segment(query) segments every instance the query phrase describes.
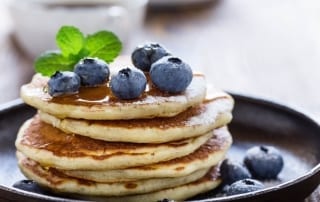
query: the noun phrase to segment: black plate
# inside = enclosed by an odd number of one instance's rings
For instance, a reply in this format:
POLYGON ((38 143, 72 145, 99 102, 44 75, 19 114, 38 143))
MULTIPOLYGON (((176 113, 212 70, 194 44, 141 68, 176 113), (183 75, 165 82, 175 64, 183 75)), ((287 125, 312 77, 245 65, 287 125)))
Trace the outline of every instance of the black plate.
MULTIPOLYGON (((304 115, 300 113, 281 105, 258 99, 237 95, 233 95, 235 99, 236 103, 234 111, 234 119, 230 126, 230 129, 234 139, 234 143, 229 153, 230 158, 242 159, 244 154, 245 150, 254 145, 273 145, 281 151, 284 157, 285 165, 277 180, 264 182, 268 188, 256 192, 228 197, 219 196, 216 190, 190 199, 193 201, 260 201, 298 201, 302 200, 311 194, 320 183, 320 127, 313 121, 304 115)), ((0 167, 0 199, 23 201, 47 200, 56 201, 77 201, 53 195, 46 195, 21 190, 11 187, 18 180, 25 179, 19 170, 16 163, 14 142, 18 128, 25 120, 33 115, 36 111, 32 108, 24 104, 19 99, 0 108, 0 153, 2 165, 0 167)))

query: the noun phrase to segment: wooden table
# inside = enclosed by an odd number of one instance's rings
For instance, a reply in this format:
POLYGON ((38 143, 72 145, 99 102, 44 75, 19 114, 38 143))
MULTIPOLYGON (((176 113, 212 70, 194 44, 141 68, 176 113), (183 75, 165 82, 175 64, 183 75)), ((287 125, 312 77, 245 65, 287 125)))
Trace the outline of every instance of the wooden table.
MULTIPOLYGON (((240 1, 224 0, 198 6, 191 6, 168 8, 152 8, 148 10, 144 27, 132 35, 130 43, 125 46, 124 54, 130 54, 135 45, 147 41, 156 41, 162 43, 174 53, 189 62, 195 70, 201 71, 208 75, 208 83, 230 91, 248 95, 261 97, 285 104, 305 113, 320 123, 320 11, 320 2, 316 0, 297 1, 283 0, 248 0, 240 1)), ((21 84, 28 82, 33 74, 31 59, 24 55, 11 39, 13 27, 5 6, 0 6, 0 66, 1 70, 0 77, 0 104, 18 98, 21 84)), ((320 201, 320 193, 319 188, 307 201, 320 201)))

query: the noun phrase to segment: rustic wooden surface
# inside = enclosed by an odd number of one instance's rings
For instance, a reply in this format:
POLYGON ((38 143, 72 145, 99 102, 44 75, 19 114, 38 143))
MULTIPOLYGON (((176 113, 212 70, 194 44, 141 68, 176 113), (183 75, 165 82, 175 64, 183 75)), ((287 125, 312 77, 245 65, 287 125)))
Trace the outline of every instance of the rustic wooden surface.
MULTIPOLYGON (((124 54, 129 54, 136 44, 146 41, 156 41, 162 43, 175 54, 181 57, 191 64, 193 68, 207 74, 209 85, 214 85, 229 91, 269 99, 287 105, 305 113, 320 123, 320 11, 320 2, 316 0, 295 1, 285 0, 246 0, 242 1, 230 0, 223 0, 197 6, 191 6, 164 8, 149 8, 143 28, 132 33, 130 43, 125 45, 124 54)), ((0 97, 0 104, 18 98, 21 84, 28 82, 33 74, 32 65, 32 59, 27 57, 12 40, 12 31, 14 27, 6 8, 3 4, 0 8, 0 97)), ((313 202, 320 201, 320 193, 319 189, 305 201, 313 202)))

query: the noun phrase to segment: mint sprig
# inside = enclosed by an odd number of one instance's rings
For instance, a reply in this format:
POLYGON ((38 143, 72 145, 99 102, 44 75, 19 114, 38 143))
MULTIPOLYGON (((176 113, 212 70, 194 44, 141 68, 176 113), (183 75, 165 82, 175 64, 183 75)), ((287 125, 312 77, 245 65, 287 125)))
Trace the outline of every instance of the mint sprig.
POLYGON ((36 59, 35 64, 35 71, 45 76, 50 76, 54 74, 55 72, 60 71, 72 71, 73 67, 77 62, 77 60, 72 60, 72 58, 64 57, 60 52, 56 51, 49 51, 47 52, 46 52, 36 59))
POLYGON ((91 35, 85 36, 78 28, 71 26, 64 26, 59 29, 56 35, 56 43, 60 50, 61 51, 49 51, 44 53, 37 58, 34 63, 36 72, 40 73, 45 76, 49 76, 53 75, 57 71, 73 71, 75 64, 81 59, 85 57, 96 57, 105 61, 109 63, 113 61, 119 54, 121 52, 122 46, 121 42, 117 36, 111 32, 107 31, 100 31, 95 33, 91 35))
POLYGON ((97 57, 101 59, 103 59, 107 62, 112 62, 113 58, 117 57, 119 53, 121 50, 121 46, 119 46, 119 41, 114 39, 114 35, 110 32, 106 31, 100 31, 96 33, 88 36, 87 35, 86 42, 86 46, 85 44, 86 50, 90 51, 89 52, 89 56, 92 57, 97 57))
POLYGON ((85 38, 83 34, 78 28, 70 26, 63 26, 65 27, 61 27, 56 36, 56 43, 57 45, 60 49, 64 57, 68 57, 70 55, 77 55, 81 50, 84 46, 85 42, 85 38))

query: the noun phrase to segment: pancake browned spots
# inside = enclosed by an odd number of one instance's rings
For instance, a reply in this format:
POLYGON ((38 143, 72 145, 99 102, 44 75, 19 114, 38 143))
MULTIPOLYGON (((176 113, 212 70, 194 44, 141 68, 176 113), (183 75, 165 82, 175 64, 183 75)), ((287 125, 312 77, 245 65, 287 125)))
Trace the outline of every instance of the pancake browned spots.
POLYGON ((199 106, 191 107, 187 110, 173 117, 165 118, 143 119, 121 120, 114 121, 108 120, 91 120, 68 118, 60 118, 42 111, 39 111, 39 113, 41 120, 54 126, 67 133, 73 133, 101 140, 115 142, 150 143, 161 143, 174 141, 198 136, 208 132, 216 128, 221 127, 229 123, 232 118, 231 112, 233 105, 233 99, 226 95, 216 96, 212 99, 206 100, 201 104, 199 106))
MULTIPOLYGON (((32 160, 29 158, 22 158, 22 160, 20 159, 21 162, 20 162, 23 166, 28 168, 29 169, 34 173, 42 178, 44 178, 53 185, 59 185, 65 183, 65 181, 64 179, 68 177, 68 176, 58 170, 54 168, 49 167, 51 168, 40 167, 38 163, 37 162, 32 160)), ((94 185, 94 182, 87 180, 74 178, 78 184, 87 185, 87 186, 94 185)))
MULTIPOLYGON (((110 142, 105 141, 97 140, 83 136, 72 134, 67 134, 63 132, 49 124, 45 123, 40 120, 39 116, 35 116, 32 122, 25 132, 21 144, 28 146, 30 146, 34 148, 46 150, 53 152, 56 156, 81 157, 90 155, 90 151, 94 151, 96 153, 100 153, 101 155, 98 156, 94 155, 91 157, 98 159, 103 159, 108 158, 115 155, 129 154, 125 151, 131 151, 142 147, 145 148, 149 147, 152 148, 162 144, 140 144, 132 143, 110 142), (107 155, 103 154, 106 150, 111 151, 113 150, 116 151, 118 150, 121 149, 121 151, 107 155)), ((187 144, 187 142, 182 140, 182 141, 171 142, 169 143, 163 143, 168 147, 172 147, 176 148, 181 147, 187 144)), ((130 153, 130 155, 139 155, 143 153, 130 153)))
MULTIPOLYGON (((139 169, 148 170, 156 169, 155 168, 155 166, 162 166, 180 164, 182 163, 187 165, 187 164, 196 160, 202 160, 206 159, 212 154, 218 152, 224 151, 232 142, 232 138, 228 131, 225 127, 222 128, 214 130, 213 134, 214 134, 209 140, 198 149, 194 152, 188 155, 182 157, 159 163, 155 165, 145 166, 139 167, 139 169)), ((181 169, 183 168, 178 168, 181 169)))
POLYGON ((141 127, 152 128, 163 129, 163 130, 174 127, 181 127, 190 125, 189 120, 191 117, 195 117, 205 112, 207 107, 209 107, 205 105, 215 100, 227 99, 231 98, 227 96, 222 96, 220 97, 215 97, 215 99, 207 100, 205 100, 203 104, 199 104, 201 105, 195 107, 191 107, 187 110, 183 112, 182 112, 176 116, 170 117, 156 117, 152 119, 144 119, 122 120, 113 121, 109 120, 86 120, 88 123, 88 125, 96 124, 99 125, 114 127, 129 128, 143 128, 141 127))
POLYGON ((106 126, 116 127, 127 128, 132 129, 130 128, 135 128, 139 127, 140 128, 145 127, 149 128, 166 129, 174 127, 181 127, 187 125, 186 119, 187 121, 189 117, 199 116, 198 115, 204 112, 206 106, 202 105, 198 106, 200 107, 192 107, 176 116, 172 117, 164 118, 159 117, 151 119, 147 119, 123 120, 112 121, 104 120, 102 121, 98 120, 96 121, 92 120, 88 120, 88 125, 94 124, 106 126))
POLYGON ((81 180, 74 177, 69 177, 64 175, 58 169, 54 168, 47 169, 31 159, 26 157, 21 153, 17 151, 17 157, 19 161, 19 165, 22 170, 30 179, 35 180, 41 185, 52 189, 57 192, 65 192, 72 193, 93 195, 116 196, 126 195, 147 193, 155 191, 178 186, 191 182, 198 180, 202 177, 207 173, 209 169, 203 169, 184 177, 172 178, 153 179, 139 180, 132 182, 116 182, 102 183, 86 180, 81 180))
POLYGON ((226 96, 222 96, 220 97, 215 97, 215 99, 207 100, 205 100, 203 104, 199 104, 201 105, 195 107, 191 107, 187 110, 175 116, 171 117, 156 117, 152 119, 145 119, 123 120, 119 120, 115 121, 107 120, 85 120, 89 123, 87 124, 90 125, 95 124, 105 126, 127 128, 129 129, 134 128, 155 128, 164 130, 169 128, 176 127, 182 127, 190 125, 189 120, 190 122, 190 118, 199 116, 200 115, 205 112, 207 107, 209 107, 205 104, 207 104, 214 101, 215 100, 221 100, 225 99, 230 100, 230 97, 226 96))
POLYGON ((127 182, 129 183, 125 183, 125 187, 129 189, 133 189, 137 187, 138 185, 137 184, 132 182, 127 182))
POLYGON ((208 173, 204 176, 196 181, 189 183, 189 185, 195 185, 204 183, 210 181, 214 181, 219 180, 221 175, 220 174, 220 166, 215 166, 213 167, 212 167, 208 173))

